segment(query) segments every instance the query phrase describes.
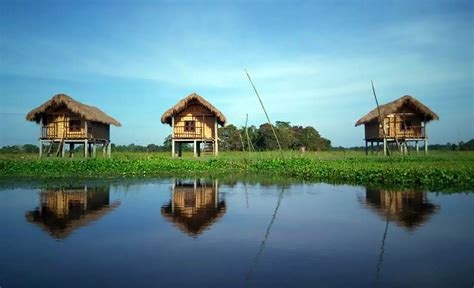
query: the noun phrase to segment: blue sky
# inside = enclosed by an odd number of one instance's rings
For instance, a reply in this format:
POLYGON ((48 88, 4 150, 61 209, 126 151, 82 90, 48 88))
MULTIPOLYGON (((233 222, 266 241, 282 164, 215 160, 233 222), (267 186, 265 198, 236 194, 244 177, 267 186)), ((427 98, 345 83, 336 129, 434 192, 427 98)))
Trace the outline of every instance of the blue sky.
POLYGON ((23 119, 26 113, 58 93, 65 93, 84 103, 97 106, 121 122, 123 127, 112 129, 112 141, 119 144, 161 144, 171 129, 158 120, 163 112, 192 91, 204 96, 227 116, 229 122, 238 126, 244 125, 246 112, 254 125, 265 123, 265 117, 243 70, 248 69, 273 121, 280 120, 315 127, 336 146, 362 145, 363 127, 353 127, 356 121, 375 106, 369 81, 373 79, 380 102, 387 102, 406 94, 413 95, 439 114, 440 120, 431 123, 428 128, 432 144, 474 138, 474 76, 474 1, 187 1, 13 1, 0 1, 0 145, 37 142, 38 126, 23 119))

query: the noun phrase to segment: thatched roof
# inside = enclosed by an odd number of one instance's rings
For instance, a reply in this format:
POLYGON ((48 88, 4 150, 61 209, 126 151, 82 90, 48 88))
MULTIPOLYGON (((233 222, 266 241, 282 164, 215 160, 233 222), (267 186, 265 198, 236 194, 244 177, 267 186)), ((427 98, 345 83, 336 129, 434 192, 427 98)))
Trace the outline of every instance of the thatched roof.
POLYGON ((225 116, 216 108, 201 96, 195 93, 192 93, 180 101, 174 106, 169 109, 162 115, 161 120, 163 124, 167 123, 167 124, 171 125, 172 119, 171 121, 172 116, 177 115, 188 107, 192 104, 198 103, 206 108, 216 115, 219 124, 223 126, 226 122, 225 116))
POLYGON ((26 119, 30 121, 35 121, 39 123, 41 118, 46 114, 53 109, 57 108, 64 107, 74 113, 79 115, 87 120, 94 121, 106 124, 111 124, 120 127, 122 124, 96 107, 83 104, 77 101, 71 97, 67 95, 63 94, 57 94, 45 103, 29 112, 26 116, 26 119))
MULTIPOLYGON (((405 95, 396 100, 386 104, 380 106, 380 113, 383 119, 388 115, 396 112, 404 106, 412 108, 415 112, 421 115, 426 121, 437 120, 439 119, 438 115, 431 110, 429 108, 413 97, 408 95, 405 95)), ((376 107, 366 115, 360 119, 356 122, 355 126, 372 122, 378 121, 379 113, 377 107, 376 107)))

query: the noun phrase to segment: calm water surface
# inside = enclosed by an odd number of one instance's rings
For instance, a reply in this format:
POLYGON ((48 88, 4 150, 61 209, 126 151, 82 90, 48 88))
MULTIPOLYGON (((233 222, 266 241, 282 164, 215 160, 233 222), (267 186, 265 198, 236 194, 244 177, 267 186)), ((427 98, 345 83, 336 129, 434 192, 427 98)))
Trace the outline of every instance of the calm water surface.
POLYGON ((399 191, 351 186, 336 186, 325 184, 265 184, 197 179, 162 179, 153 181, 76 183, 57 185, 34 185, 30 188, 16 187, 0 188, 0 284, 1 288, 20 287, 264 287, 471 287, 474 283, 474 193, 445 194, 407 190, 399 191))

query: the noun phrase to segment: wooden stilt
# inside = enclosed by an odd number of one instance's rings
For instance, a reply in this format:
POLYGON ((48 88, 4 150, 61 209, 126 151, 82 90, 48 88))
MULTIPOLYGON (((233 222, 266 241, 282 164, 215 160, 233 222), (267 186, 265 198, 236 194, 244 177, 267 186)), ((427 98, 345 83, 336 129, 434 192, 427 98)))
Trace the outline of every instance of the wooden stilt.
POLYGON ((74 143, 72 142, 70 143, 69 144, 69 157, 72 158, 73 158, 74 154, 74 143))
MULTIPOLYGON (((214 133, 215 131, 214 139, 215 137, 214 143, 215 147, 214 151, 216 156, 218 155, 218 129, 217 118, 216 116, 215 121, 214 133)), ((278 139, 277 140, 278 142, 278 139)), ((281 151, 281 148, 280 149, 281 151)))
POLYGON ((424 145, 425 155, 429 154, 428 153, 428 139, 425 139, 424 141, 424 145))
POLYGON ((43 135, 42 134, 43 129, 42 128, 43 124, 42 124, 43 122, 41 117, 39 125, 40 126, 39 131, 39 158, 42 158, 43 150, 43 143, 42 139, 41 139, 43 135))
POLYGON ((43 140, 40 139, 39 142, 39 158, 42 158, 43 150, 43 140))
POLYGON ((384 138, 383 143, 383 152, 384 156, 387 156, 387 148, 388 150, 387 144, 387 140, 388 139, 384 138))
POLYGON ((87 160, 88 156, 88 121, 84 121, 84 132, 85 136, 84 145, 84 156, 87 160))
POLYGON ((88 141, 86 138, 84 141, 84 158, 86 158, 87 160, 88 156, 88 141))
POLYGON ((415 143, 416 149, 416 153, 419 154, 419 144, 417 140, 415 143))
POLYGON ((93 158, 96 158, 96 145, 98 144, 94 143, 92 144, 93 146, 93 158))
POLYGON ((62 145, 61 150, 61 157, 64 158, 65 156, 65 145, 66 147, 64 140, 59 144, 62 145))
POLYGON ((103 143, 102 148, 103 159, 104 157, 105 159, 106 153, 106 149, 107 143, 103 143))
POLYGON ((197 157, 197 149, 196 145, 197 141, 195 139, 193 142, 193 153, 194 157, 197 157))
POLYGON ((182 157, 182 142, 177 142, 178 144, 178 157, 182 157))
POLYGON ((110 158, 111 158, 112 144, 111 142, 108 142, 107 147, 107 157, 110 158))
POLYGON ((368 142, 366 139, 365 144, 365 154, 368 155, 368 142))
MULTIPOLYGON (((172 150, 172 157, 173 157, 177 156, 175 154, 175 140, 173 139, 171 140, 171 144, 172 148, 171 146, 172 150)), ((174 117, 173 118, 174 120, 174 117)))

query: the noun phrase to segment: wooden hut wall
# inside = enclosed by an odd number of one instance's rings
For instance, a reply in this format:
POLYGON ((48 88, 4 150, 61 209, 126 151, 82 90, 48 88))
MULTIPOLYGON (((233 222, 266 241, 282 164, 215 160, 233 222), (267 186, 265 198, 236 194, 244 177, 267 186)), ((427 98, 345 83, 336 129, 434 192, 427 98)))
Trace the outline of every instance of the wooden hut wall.
MULTIPOLYGON (((85 139, 85 120, 76 115, 72 114, 63 114, 55 113, 46 117, 46 121, 44 126, 46 127, 46 135, 42 135, 43 137, 52 138, 81 139, 85 139), (76 124, 74 122, 78 123, 76 129, 71 126, 76 124)), ((88 130, 87 137, 89 139, 101 139, 110 140, 110 125, 98 122, 88 121, 87 130, 88 130)))
POLYGON ((46 129, 46 135, 42 135, 48 138, 84 138, 85 132, 85 125, 83 120, 78 116, 71 114, 59 114, 55 113, 46 117, 46 121, 45 125, 46 129), (73 121, 78 121, 77 130, 74 130, 71 126, 73 121))
POLYGON ((368 139, 377 139, 382 137, 382 132, 378 130, 381 130, 381 128, 378 122, 375 123, 369 123, 365 124, 365 138, 368 139))
POLYGON ((422 132, 421 125, 422 127, 422 121, 421 117, 411 113, 409 113, 413 115, 406 115, 408 113, 404 112, 405 115, 402 114, 393 114, 389 115, 386 119, 387 131, 387 135, 390 137, 396 137, 400 136, 405 137, 419 137, 424 136, 422 132))
MULTIPOLYGON (((385 118, 386 132, 386 136, 392 138, 421 138, 425 137, 424 132, 423 121, 422 117, 411 111, 405 110, 402 112, 397 112, 389 115, 385 118)), ((383 139, 384 132, 383 131, 383 127, 378 122, 366 123, 365 126, 365 139, 383 139)))
POLYGON ((102 139, 109 140, 110 138, 110 125, 98 122, 88 122, 88 138, 91 139, 102 139))
POLYGON ((214 135, 215 123, 216 119, 214 114, 206 108, 201 105, 192 105, 188 107, 176 116, 175 117, 175 124, 174 130, 175 138, 196 138, 213 139, 214 135), (186 121, 195 121, 195 132, 186 132, 185 129, 186 121))

